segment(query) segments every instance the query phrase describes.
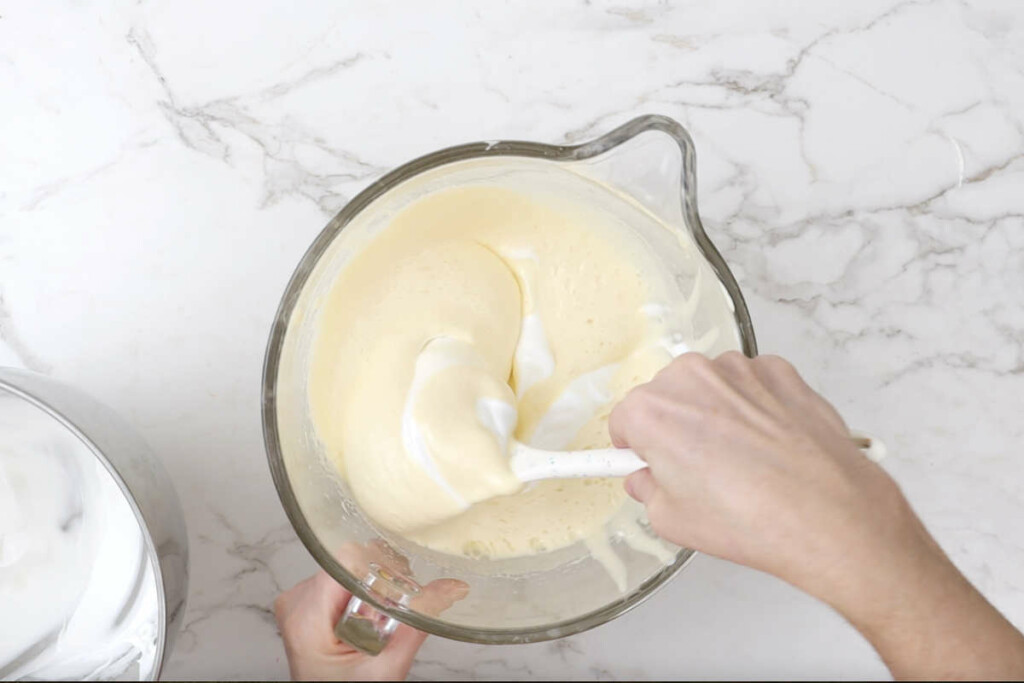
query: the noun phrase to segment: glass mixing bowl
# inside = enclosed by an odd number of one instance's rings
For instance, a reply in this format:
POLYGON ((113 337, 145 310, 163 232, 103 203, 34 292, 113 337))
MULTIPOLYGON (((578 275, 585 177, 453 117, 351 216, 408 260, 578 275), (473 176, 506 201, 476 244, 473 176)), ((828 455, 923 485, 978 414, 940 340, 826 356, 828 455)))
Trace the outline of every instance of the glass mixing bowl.
MULTIPOLYGON (((626 590, 622 590, 581 543, 549 553, 502 560, 473 559, 437 553, 379 529, 361 513, 319 440, 311 420, 307 390, 312 345, 317 333, 320 306, 340 269, 402 208, 433 190, 483 183, 563 194, 597 208, 625 226, 670 268, 682 293, 691 294, 694 330, 720 330, 708 354, 739 348, 750 357, 756 354, 756 342, 745 303, 733 276, 703 230, 697 211, 694 145, 684 127, 669 118, 651 115, 638 118, 595 140, 576 146, 556 146, 520 141, 490 141, 457 146, 423 156, 385 175, 349 202, 320 233, 299 264, 285 292, 270 335, 263 376, 263 429, 272 475, 285 511, 303 543, 321 566, 354 595, 336 631, 341 638, 367 652, 378 653, 399 621, 438 636, 478 643, 528 643, 567 636, 607 622, 640 603, 684 567, 695 552, 673 547, 666 560, 613 538, 611 547, 626 575, 626 590), (468 585, 468 595, 438 616, 418 599, 423 585, 438 578, 458 579, 468 585)), ((642 508, 635 506, 632 514, 642 518, 642 508)))

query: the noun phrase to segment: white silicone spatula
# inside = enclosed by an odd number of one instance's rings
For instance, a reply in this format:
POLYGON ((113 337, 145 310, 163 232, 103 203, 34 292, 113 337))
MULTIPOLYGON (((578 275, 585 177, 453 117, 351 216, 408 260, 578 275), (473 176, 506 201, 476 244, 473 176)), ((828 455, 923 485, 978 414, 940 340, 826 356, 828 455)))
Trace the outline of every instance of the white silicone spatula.
MULTIPOLYGON (((546 479, 624 477, 646 467, 647 463, 628 448, 611 448, 565 451, 555 451, 536 448, 522 443, 512 438, 507 438, 509 461, 513 474, 524 483, 546 479)), ((421 351, 417 363, 416 377, 410 391, 413 395, 425 379, 443 369, 466 361, 466 353, 471 353, 471 347, 450 338, 438 337, 428 342, 421 351)), ((884 457, 885 447, 880 441, 858 434, 851 434, 851 440, 871 459, 876 461, 884 457)), ((404 419, 411 420, 411 411, 407 411, 404 419)), ((511 425, 505 425, 506 437, 511 425)), ((440 477, 440 472, 433 473, 440 477)))
MULTIPOLYGON (((647 463, 635 454, 634 450, 613 448, 570 451, 550 451, 534 448, 513 440, 510 445, 510 466, 517 478, 524 482, 549 479, 605 477, 624 477, 646 467, 647 463)), ((850 439, 870 459, 876 462, 885 457, 885 447, 882 441, 854 433, 850 439)))
POLYGON ((608 477, 624 477, 647 466, 645 462, 630 449, 619 449, 613 448, 571 451, 551 451, 534 448, 514 440, 510 443, 510 467, 517 478, 525 483, 545 479, 608 477))

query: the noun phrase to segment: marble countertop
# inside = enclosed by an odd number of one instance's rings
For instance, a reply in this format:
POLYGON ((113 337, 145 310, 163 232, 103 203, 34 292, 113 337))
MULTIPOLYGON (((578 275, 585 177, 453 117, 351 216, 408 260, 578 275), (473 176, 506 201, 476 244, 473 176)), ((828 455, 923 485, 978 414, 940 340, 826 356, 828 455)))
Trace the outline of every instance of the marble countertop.
MULTIPOLYGON (((258 414, 261 365, 270 322, 292 268, 323 225, 353 194, 391 167, 441 146, 487 138, 583 142, 640 113, 664 113, 687 125, 697 144, 702 216, 746 294, 762 351, 786 355, 852 424, 881 436, 892 450, 887 467, 958 566, 1019 626, 1024 625, 1024 152, 1024 5, 1014 0, 940 0, 641 2, 223 2, 170 1, 6 3, 0 16, 0 364, 23 366, 75 384, 112 406, 138 427, 167 465, 186 508, 192 552, 192 587, 184 630, 165 673, 168 678, 282 678, 288 673, 270 609, 273 597, 315 568, 281 512, 265 461, 258 414)), ((617 621, 570 639, 530 646, 484 647, 431 639, 422 652, 415 678, 885 677, 885 669, 864 641, 832 611, 770 577, 703 556, 654 599, 617 621)))

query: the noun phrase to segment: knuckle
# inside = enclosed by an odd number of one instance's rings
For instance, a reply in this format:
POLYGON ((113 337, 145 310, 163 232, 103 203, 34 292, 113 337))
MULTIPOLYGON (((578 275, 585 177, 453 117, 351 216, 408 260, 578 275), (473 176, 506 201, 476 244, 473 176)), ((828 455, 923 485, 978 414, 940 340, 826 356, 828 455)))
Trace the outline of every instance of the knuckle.
POLYGON ((716 361, 721 364, 730 365, 745 365, 749 359, 741 352, 737 350, 729 350, 717 356, 716 361))
POLYGON ((753 374, 752 360, 739 351, 731 350, 720 354, 714 361, 717 366, 735 374, 753 374))
POLYGON ((700 377, 715 373, 713 361, 706 356, 696 352, 687 352, 674 359, 662 372, 659 377, 664 381, 675 383, 683 382, 688 378, 696 376, 700 377))
POLYGON ((676 358, 674 364, 680 367, 696 369, 711 367, 711 360, 706 356, 697 352, 688 352, 681 355, 676 358))
POLYGON ((765 369, 776 374, 781 376, 794 377, 798 376, 796 369, 790 362, 780 356, 771 354, 758 356, 755 361, 765 369))
POLYGON ((691 425, 691 411, 687 403, 664 393, 651 392, 644 395, 641 409, 636 418, 636 429, 645 431, 651 444, 663 444, 670 443, 677 435, 678 430, 685 425, 691 425))
POLYGON ((611 419, 622 418, 629 415, 632 411, 636 410, 636 405, 639 395, 647 390, 646 385, 640 385, 629 390, 612 411, 611 415, 611 419))
POLYGON ((631 389, 612 410, 609 416, 609 428, 612 433, 617 433, 627 437, 630 433, 638 411, 643 410, 640 405, 643 401, 641 395, 648 390, 642 385, 631 389))
POLYGON ((648 390, 635 393, 633 402, 635 406, 634 410, 637 417, 647 420, 657 417, 663 413, 665 409, 665 401, 660 392, 652 390, 648 390))
POLYGON ((650 396, 653 392, 648 387, 640 386, 629 391, 625 397, 612 413, 612 419, 618 418, 618 421, 627 425, 631 425, 644 416, 651 403, 650 396))
POLYGON ((647 429, 654 423, 662 421, 668 409, 665 398, 657 391, 647 386, 641 386, 630 391, 612 414, 611 419, 617 423, 618 427, 628 432, 647 429))

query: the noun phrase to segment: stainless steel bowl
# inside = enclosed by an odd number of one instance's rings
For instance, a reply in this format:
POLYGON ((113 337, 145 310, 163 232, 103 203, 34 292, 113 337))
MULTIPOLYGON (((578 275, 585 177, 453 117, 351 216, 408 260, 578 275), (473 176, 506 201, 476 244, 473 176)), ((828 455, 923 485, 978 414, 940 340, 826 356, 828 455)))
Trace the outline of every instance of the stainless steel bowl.
MULTIPOLYGON (((148 671, 139 672, 144 679, 157 679, 171 650, 185 612, 188 578, 188 545, 183 510, 166 471, 150 449, 132 428, 108 408, 78 390, 38 374, 9 368, 0 368, 0 410, 6 401, 9 406, 34 406, 51 419, 43 421, 48 427, 77 439, 84 448, 77 450, 90 453, 111 476, 133 512, 142 533, 145 552, 155 580, 159 614, 157 625, 155 657, 148 671)), ((37 657, 49 644, 40 641, 23 654, 23 658, 37 657)))

